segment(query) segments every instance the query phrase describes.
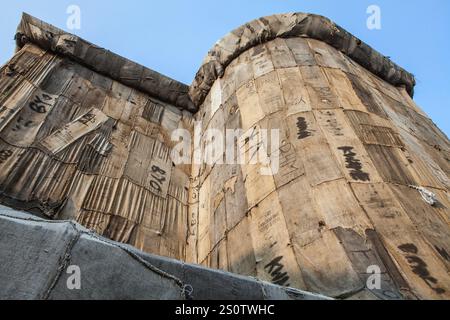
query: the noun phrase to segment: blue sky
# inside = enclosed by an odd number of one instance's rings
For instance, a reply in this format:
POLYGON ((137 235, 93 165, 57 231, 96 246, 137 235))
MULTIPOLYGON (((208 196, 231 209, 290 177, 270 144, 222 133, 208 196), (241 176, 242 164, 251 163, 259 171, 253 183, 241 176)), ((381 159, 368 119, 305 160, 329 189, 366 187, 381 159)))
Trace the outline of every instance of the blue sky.
POLYGON ((81 9, 81 29, 73 32, 90 41, 180 81, 190 84, 206 53, 218 39, 233 29, 255 18, 276 13, 305 12, 320 14, 328 17, 412 73, 417 77, 417 83, 415 100, 446 134, 450 137, 450 61, 449 57, 450 47, 450 0, 409 1, 375 0, 302 0, 194 0, 132 0, 122 1, 100 0, 18 0, 1 2, 2 18, 0 22, 0 65, 5 62, 13 55, 14 45, 13 38, 22 10, 66 30, 67 15, 66 10, 69 5, 78 5, 81 9), (366 12, 368 5, 377 5, 381 8, 382 30, 370 30, 365 26, 368 16, 366 12))

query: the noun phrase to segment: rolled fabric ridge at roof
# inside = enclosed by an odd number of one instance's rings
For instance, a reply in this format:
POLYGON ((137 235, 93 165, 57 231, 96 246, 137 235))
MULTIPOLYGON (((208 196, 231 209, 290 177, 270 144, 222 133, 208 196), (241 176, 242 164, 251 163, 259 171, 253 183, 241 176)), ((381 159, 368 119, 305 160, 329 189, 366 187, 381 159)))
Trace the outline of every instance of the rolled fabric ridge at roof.
POLYGON ((280 38, 306 37, 322 41, 342 52, 368 70, 394 86, 404 86, 410 95, 413 96, 415 83, 414 76, 348 32, 325 17, 313 14, 297 13, 274 15, 254 20, 234 30, 219 41, 209 52, 190 87, 184 84, 93 44, 79 37, 64 31, 36 18, 24 13, 16 33, 16 42, 19 49, 29 42, 56 53, 70 58, 94 71, 174 105, 182 109, 195 113, 206 97, 215 81, 222 76, 226 68, 236 57, 255 46, 280 38))
POLYGON ((30 42, 44 49, 69 58, 83 65, 92 70, 133 88, 142 91, 163 101, 174 105, 181 109, 196 113, 197 109, 190 99, 188 91, 189 87, 182 83, 120 56, 105 49, 97 46, 77 36, 73 35, 25 13, 23 13, 22 19, 18 27, 15 38, 18 51, 26 44, 30 42))
POLYGON ((217 42, 207 55, 190 88, 190 96, 195 105, 200 106, 208 94, 212 86, 217 79, 222 77, 227 66, 242 53, 256 46, 273 40, 277 38, 292 38, 299 37, 316 39, 324 42, 340 51, 365 68, 385 81, 397 87, 404 86, 412 98, 414 93, 415 80, 414 76, 368 45, 325 17, 313 14, 299 13, 290 13, 269 16, 254 20, 236 29, 217 42))

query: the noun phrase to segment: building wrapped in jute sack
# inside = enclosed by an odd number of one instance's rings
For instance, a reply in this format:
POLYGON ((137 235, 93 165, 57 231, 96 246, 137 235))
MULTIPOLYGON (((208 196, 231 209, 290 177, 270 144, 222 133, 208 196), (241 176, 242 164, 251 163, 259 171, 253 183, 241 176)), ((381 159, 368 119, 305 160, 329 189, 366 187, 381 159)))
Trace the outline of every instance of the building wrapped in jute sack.
POLYGON ((52 219, 73 219, 103 236, 132 245, 144 251, 264 280, 337 298, 368 299, 450 299, 450 200, 449 196, 450 144, 448 139, 412 100, 415 82, 413 76, 334 23, 321 16, 297 13, 261 18, 236 29, 217 43, 209 53, 190 88, 25 14, 16 35, 18 51, 0 71, 0 188, 2 204, 52 219), (226 164, 226 150, 213 161, 176 165, 171 152, 178 142, 170 138, 176 129, 199 131, 204 139, 198 145, 192 140, 191 157, 207 154, 209 131, 222 132, 224 138, 235 129, 257 137, 266 129, 278 131, 280 143, 275 150, 267 144, 243 147, 246 153, 262 153, 278 163, 278 167, 246 161, 226 164), (262 167, 276 169, 270 174, 261 174, 262 167))

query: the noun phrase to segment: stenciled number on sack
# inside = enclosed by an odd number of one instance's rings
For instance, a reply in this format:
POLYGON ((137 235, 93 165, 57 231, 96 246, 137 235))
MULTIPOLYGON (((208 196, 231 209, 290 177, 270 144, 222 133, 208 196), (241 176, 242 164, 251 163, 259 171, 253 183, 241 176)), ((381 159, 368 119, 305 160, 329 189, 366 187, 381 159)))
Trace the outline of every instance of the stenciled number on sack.
POLYGON ((3 164, 5 162, 12 156, 13 152, 10 150, 0 150, 0 164, 3 164))
POLYGON ((167 178, 167 176, 166 178, 167 172, 159 167, 155 165, 151 167, 152 172, 151 177, 150 186, 156 190, 160 193, 162 192, 163 185, 167 178))
POLYGON ((34 111, 41 114, 45 114, 52 105, 53 99, 54 98, 44 93, 39 96, 40 95, 36 95, 34 99, 29 105, 30 108, 34 111))

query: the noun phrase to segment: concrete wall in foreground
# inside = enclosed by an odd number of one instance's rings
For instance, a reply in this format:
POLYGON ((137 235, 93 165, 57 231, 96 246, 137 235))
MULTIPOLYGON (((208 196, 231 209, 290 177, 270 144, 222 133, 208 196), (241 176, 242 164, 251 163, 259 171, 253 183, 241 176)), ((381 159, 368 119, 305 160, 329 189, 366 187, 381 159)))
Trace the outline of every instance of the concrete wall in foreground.
POLYGON ((166 300, 182 300, 186 299, 201 300, 317 300, 328 298, 293 289, 284 288, 253 279, 182 263, 178 261, 146 254, 128 246, 105 239, 72 222, 51 222, 20 212, 0 206, 0 299, 41 299, 124 300, 166 300), (75 274, 72 270, 73 266, 79 267, 81 289, 69 289, 66 283, 77 284, 71 276, 75 274))

